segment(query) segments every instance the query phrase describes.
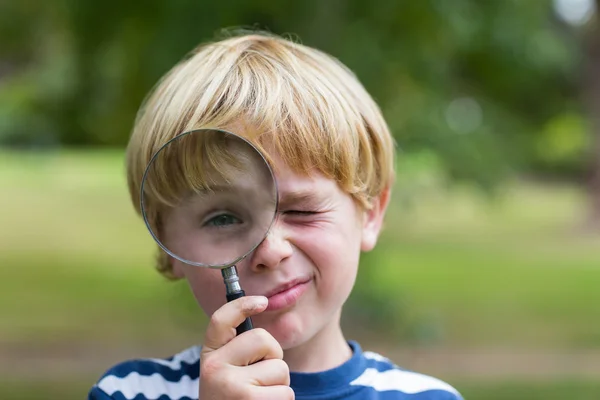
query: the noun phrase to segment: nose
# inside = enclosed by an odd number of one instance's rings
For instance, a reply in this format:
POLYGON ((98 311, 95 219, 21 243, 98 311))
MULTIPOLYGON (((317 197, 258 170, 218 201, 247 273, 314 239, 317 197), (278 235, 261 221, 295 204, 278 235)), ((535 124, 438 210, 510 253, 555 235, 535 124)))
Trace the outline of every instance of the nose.
POLYGON ((283 261, 291 256, 293 252, 293 249, 291 244, 286 236, 285 232, 276 221, 263 241, 254 251, 250 263, 250 268, 255 272, 260 272, 265 270, 278 268, 283 261))

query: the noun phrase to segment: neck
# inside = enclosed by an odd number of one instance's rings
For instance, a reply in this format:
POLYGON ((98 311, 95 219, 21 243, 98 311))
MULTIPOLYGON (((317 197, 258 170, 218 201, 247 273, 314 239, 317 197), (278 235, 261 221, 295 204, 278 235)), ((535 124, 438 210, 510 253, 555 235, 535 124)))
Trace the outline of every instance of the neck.
POLYGON ((288 365, 291 372, 303 372, 307 373, 316 372, 320 372, 337 367, 352 357, 352 352, 345 339, 341 330, 340 323, 340 318, 341 312, 339 311, 333 317, 331 322, 319 332, 306 342, 296 347, 284 351, 284 360, 288 365), (314 356, 318 353, 318 357, 314 356))

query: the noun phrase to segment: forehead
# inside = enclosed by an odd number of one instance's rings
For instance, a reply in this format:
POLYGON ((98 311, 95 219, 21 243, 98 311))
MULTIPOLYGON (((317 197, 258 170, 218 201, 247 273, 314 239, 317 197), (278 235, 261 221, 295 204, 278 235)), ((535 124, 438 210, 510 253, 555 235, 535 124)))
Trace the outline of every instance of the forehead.
POLYGON ((293 202, 316 200, 324 200, 335 196, 344 194, 334 180, 326 177, 322 173, 315 169, 304 171, 296 171, 289 166, 276 154, 270 153, 270 160, 277 183, 279 198, 282 205, 293 202))

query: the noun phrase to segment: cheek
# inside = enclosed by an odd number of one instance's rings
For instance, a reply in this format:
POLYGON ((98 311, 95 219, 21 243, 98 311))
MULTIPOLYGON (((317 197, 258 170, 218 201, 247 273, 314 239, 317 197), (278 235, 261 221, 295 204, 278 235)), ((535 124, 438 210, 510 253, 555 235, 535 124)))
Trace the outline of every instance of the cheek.
POLYGON ((181 267, 185 277, 196 300, 199 305, 207 315, 211 315, 226 302, 226 294, 221 271, 205 268, 186 265, 181 267))
POLYGON ((303 252, 310 260, 316 269, 319 280, 319 288, 322 295, 348 295, 354 283, 356 277, 360 253, 360 231, 356 225, 339 223, 319 227, 307 228, 297 232, 295 243, 299 250, 303 252))

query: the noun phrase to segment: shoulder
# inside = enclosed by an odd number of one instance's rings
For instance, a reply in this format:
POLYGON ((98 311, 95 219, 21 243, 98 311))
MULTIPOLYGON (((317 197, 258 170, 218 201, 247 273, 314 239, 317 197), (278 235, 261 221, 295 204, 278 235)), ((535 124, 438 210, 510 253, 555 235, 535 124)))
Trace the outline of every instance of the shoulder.
POLYGON ((88 400, 117 400, 174 399, 189 400, 197 398, 199 375, 199 363, 200 349, 197 345, 183 351, 168 359, 152 359, 154 358, 132 360, 121 363, 109 369, 92 388, 89 394, 88 400))
POLYGON ((372 352, 366 351, 363 353, 365 361, 365 368, 362 374, 351 383, 352 385, 369 387, 380 395, 375 398, 390 400, 394 399, 417 400, 463 400, 463 398, 457 390, 447 383, 439 379, 419 373, 403 369, 396 365, 389 359, 379 354, 372 352))

